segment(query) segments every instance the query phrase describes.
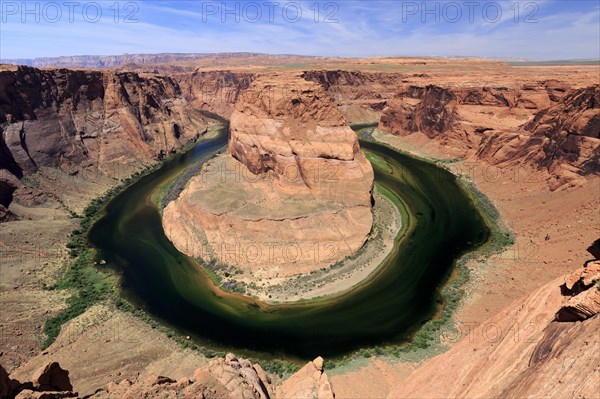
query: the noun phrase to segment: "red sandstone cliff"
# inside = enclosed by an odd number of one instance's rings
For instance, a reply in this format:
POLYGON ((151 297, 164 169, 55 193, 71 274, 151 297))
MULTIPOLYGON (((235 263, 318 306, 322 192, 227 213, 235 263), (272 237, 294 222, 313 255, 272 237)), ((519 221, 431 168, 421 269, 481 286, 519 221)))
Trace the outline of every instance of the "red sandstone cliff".
POLYGON ((390 393, 389 398, 451 397, 456 398, 595 398, 600 390, 600 314, 600 285, 600 262, 596 261, 568 276, 562 277, 542 287, 524 299, 517 301, 502 312, 473 329, 465 329, 461 342, 445 353, 428 360, 390 393))
POLYGON ((204 71, 198 70, 191 73, 179 74, 174 76, 182 89, 182 93, 191 106, 197 108, 207 110, 226 118, 230 117, 236 103, 242 94, 250 85, 257 75, 250 73, 226 71, 204 71))
POLYGON ((408 75, 397 73, 367 72, 340 70, 314 70, 304 72, 301 76, 306 80, 320 84, 329 94, 346 120, 350 123, 362 123, 379 121, 381 113, 388 103, 393 98, 398 87, 408 75))
POLYGON ((553 177, 549 182, 552 190, 568 184, 578 184, 584 175, 600 172, 600 90, 598 85, 567 91, 564 86, 552 81, 529 85, 516 90, 505 88, 446 88, 430 85, 425 87, 411 86, 401 88, 394 99, 384 111, 379 124, 381 130, 397 135, 404 136, 419 132, 441 143, 464 149, 469 154, 494 165, 511 165, 523 162, 534 167, 547 169, 553 177))
POLYGON ((327 266, 354 253, 364 244, 372 228, 371 195, 373 184, 373 169, 360 150, 357 138, 329 97, 319 85, 293 76, 261 76, 242 94, 231 117, 231 135, 228 148, 229 156, 222 156, 208 163, 200 174, 191 180, 179 198, 168 205, 163 212, 163 224, 167 235, 180 250, 193 256, 206 259, 213 257, 223 262, 261 270, 269 275, 301 273, 327 266), (230 258, 233 250, 235 258, 230 258))
POLYGON ((124 177, 123 171, 134 171, 156 159, 175 150, 185 143, 197 137, 206 130, 207 120, 201 112, 189 106, 182 94, 178 83, 169 77, 149 76, 123 72, 76 71, 63 69, 45 70, 27 67, 0 69, 0 205, 7 207, 19 178, 42 167, 61 167, 74 174, 81 169, 96 169, 103 174, 115 177, 124 177))

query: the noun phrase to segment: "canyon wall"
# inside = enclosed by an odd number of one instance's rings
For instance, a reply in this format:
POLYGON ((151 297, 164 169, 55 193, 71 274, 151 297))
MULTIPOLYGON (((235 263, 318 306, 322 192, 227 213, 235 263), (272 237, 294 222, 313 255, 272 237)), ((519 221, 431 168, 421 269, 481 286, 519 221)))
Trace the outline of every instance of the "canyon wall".
POLYGON ((407 136, 417 133, 422 134, 444 145, 464 149, 466 156, 472 156, 494 165, 507 166, 523 163, 535 168, 547 170, 551 176, 549 184, 552 189, 585 182, 583 176, 600 172, 600 90, 598 85, 573 89, 556 81, 551 80, 523 85, 519 89, 499 87, 443 87, 432 85, 422 87, 410 85, 401 87, 382 115, 378 129, 400 136, 407 136))
POLYGON ((306 80, 320 84, 329 94, 346 120, 350 123, 359 123, 378 122, 383 110, 394 96, 398 87, 408 75, 397 73, 367 72, 340 70, 313 70, 303 72, 302 77, 306 80))
MULTIPOLYGON (((449 136, 461 130, 471 131, 479 133, 493 129, 485 124, 495 127, 494 122, 501 122, 508 117, 519 119, 532 117, 534 112, 542 109, 559 100, 567 89, 558 82, 550 81, 527 85, 520 88, 510 87, 473 87, 425 85, 403 85, 399 87, 393 99, 383 114, 380 123, 381 129, 397 135, 405 135, 416 132, 421 132, 432 138, 440 135, 449 136), (480 113, 481 120, 474 119, 473 113, 480 113), (492 120, 496 117, 497 121, 492 120)), ((505 127, 511 129, 511 125, 505 127)))
POLYGON ((201 174, 190 181, 180 197, 165 208, 162 218, 166 233, 180 250, 193 256, 208 259, 213 257, 223 262, 275 274, 292 274, 324 267, 356 252, 364 243, 372 227, 371 196, 373 185, 373 169, 360 150, 357 138, 322 87, 292 75, 258 77, 241 96, 231 117, 228 154, 206 164, 201 174))
POLYGON ((332 70, 304 71, 302 78, 319 84, 331 95, 340 111, 348 120, 356 123, 377 121, 381 130, 397 135, 406 136, 419 133, 443 145, 462 150, 465 157, 472 156, 494 165, 507 166, 524 163, 535 168, 547 170, 551 176, 548 182, 551 189, 584 184, 583 176, 600 171, 600 107, 598 97, 598 86, 581 87, 583 82, 567 82, 555 79, 505 81, 507 74, 500 74, 496 85, 474 86, 464 82, 467 77, 444 76, 437 79, 435 75, 332 70), (440 80, 439 85, 431 84, 431 80, 440 80))
POLYGON ((174 75, 182 90, 184 96, 190 105, 193 107, 209 111, 217 114, 225 118, 229 118, 234 109, 234 106, 243 92, 248 89, 251 83, 256 77, 254 73, 234 72, 225 70, 211 71, 205 71, 197 70, 191 73, 186 73, 174 75))
POLYGON ((76 56, 44 57, 32 59, 2 59, 1 62, 7 64, 31 66, 31 67, 80 68, 111 68, 133 64, 152 64, 183 63, 196 61, 213 58, 221 58, 225 59, 236 58, 248 58, 261 56, 261 54, 253 53, 160 53, 156 54, 133 54, 111 55, 82 55, 76 56))
POLYGON ((19 184, 18 179, 43 167, 57 167, 74 174, 81 170, 94 169, 107 176, 122 178, 161 157, 170 153, 206 131, 207 119, 201 112, 191 107, 185 99, 177 82, 170 77, 144 76, 134 73, 65 70, 67 69, 43 70, 27 67, 3 67, 0 71, 0 179, 0 204, 5 207, 10 203, 12 192, 19 184))
POLYGON ((552 176, 550 182, 551 188, 558 188, 568 184, 583 184, 584 180, 583 176, 600 173, 600 85, 571 91, 555 104, 539 111, 532 120, 519 127, 518 131, 507 134, 500 132, 486 132, 482 138, 477 156, 493 164, 508 165, 518 162, 524 162, 547 170, 552 176))
MULTIPOLYGON (((355 71, 333 70, 315 70, 303 72, 300 77, 310 82, 317 83, 326 91, 348 123, 354 123, 377 122, 388 101, 392 99, 396 93, 396 88, 402 82, 406 75, 397 73, 374 73, 355 71)), ((232 70, 205 70, 199 69, 191 73, 177 73, 173 75, 182 88, 183 94, 190 104, 195 107, 208 110, 229 119, 234 110, 234 106, 244 91, 250 90, 252 81, 257 78, 258 73, 244 72, 232 70)), ((291 91, 298 80, 280 84, 280 89, 291 91)))

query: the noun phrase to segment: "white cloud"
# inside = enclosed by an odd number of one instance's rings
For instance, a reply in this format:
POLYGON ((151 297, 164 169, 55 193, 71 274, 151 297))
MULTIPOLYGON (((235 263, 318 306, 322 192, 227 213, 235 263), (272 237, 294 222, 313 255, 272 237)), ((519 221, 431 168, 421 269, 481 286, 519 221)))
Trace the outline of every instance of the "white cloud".
MULTIPOLYGON (((535 59, 582 58, 600 57, 600 8, 596 6, 585 11, 544 14, 538 23, 514 23, 511 13, 503 13, 503 19, 496 24, 468 23, 452 24, 423 24, 419 20, 402 22, 402 9, 393 2, 340 2, 335 16, 339 23, 323 23, 324 9, 320 9, 319 22, 315 24, 311 8, 315 2, 301 2, 303 19, 295 24, 278 19, 273 23, 264 20, 257 23, 221 23, 218 18, 206 23, 202 22, 202 14, 195 9, 178 9, 167 3, 142 3, 138 17, 141 22, 132 24, 116 23, 107 17, 95 24, 86 22, 79 18, 74 22, 62 21, 56 24, 7 22, 0 25, 0 56, 4 58, 29 58, 60 55, 171 52, 232 52, 241 51, 314 55, 364 56, 381 55, 448 55, 511 56, 535 59)), ((553 4, 547 0, 539 3, 541 8, 553 4)))

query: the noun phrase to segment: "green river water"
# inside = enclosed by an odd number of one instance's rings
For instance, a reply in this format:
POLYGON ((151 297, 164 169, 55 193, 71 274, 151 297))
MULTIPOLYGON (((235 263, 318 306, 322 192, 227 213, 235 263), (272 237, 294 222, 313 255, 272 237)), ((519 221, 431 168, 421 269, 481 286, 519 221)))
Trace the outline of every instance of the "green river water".
POLYGON ((122 294, 151 315, 203 345, 249 353, 304 359, 320 355, 332 357, 343 355, 363 346, 402 342, 434 315, 442 300, 439 291, 452 272, 455 261, 458 257, 484 243, 489 238, 489 230, 470 198, 451 173, 431 163, 411 157, 382 145, 361 140, 362 149, 378 159, 374 164, 376 183, 385 188, 404 204, 409 213, 409 226, 382 266, 366 281, 354 289, 339 296, 301 304, 269 305, 247 297, 222 292, 193 260, 176 250, 164 234, 159 210, 151 199, 153 193, 195 163, 205 161, 226 145, 228 135, 225 128, 218 138, 202 141, 186 152, 166 162, 162 168, 142 178, 112 200, 107 206, 104 215, 93 227, 89 236, 90 242, 121 276, 122 294))

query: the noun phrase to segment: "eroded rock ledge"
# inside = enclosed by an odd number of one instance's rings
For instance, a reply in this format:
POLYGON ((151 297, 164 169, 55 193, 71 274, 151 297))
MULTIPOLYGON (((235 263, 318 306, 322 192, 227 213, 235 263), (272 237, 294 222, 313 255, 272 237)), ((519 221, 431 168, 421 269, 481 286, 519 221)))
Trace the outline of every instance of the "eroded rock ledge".
POLYGON ((519 89, 504 87, 464 87, 428 85, 424 87, 411 85, 402 85, 382 113, 379 125, 380 130, 399 136, 406 136, 419 133, 444 145, 464 151, 463 156, 473 155, 489 164, 507 167, 521 164, 547 170, 550 176, 548 182, 551 190, 584 185, 587 175, 597 174, 600 170, 600 85, 576 88, 551 80, 524 85, 519 89))
MULTIPOLYGON (((124 379, 110 383, 106 386, 83 398, 107 399, 111 398, 132 399, 168 398, 209 399, 306 399, 310 398, 325 399, 334 399, 335 395, 332 384, 324 370, 324 359, 319 356, 280 384, 276 384, 260 365, 228 353, 225 357, 212 359, 206 366, 198 368, 192 376, 175 380, 166 376, 153 375, 145 379, 139 378, 134 380, 124 379)), ((57 362, 50 362, 43 366, 33 374, 30 382, 20 382, 12 378, 0 364, 0 399, 46 399, 79 398, 78 392, 74 392, 69 376, 69 371, 63 370, 57 362)))
POLYGON ((275 75, 257 78, 240 98, 231 117, 231 134, 227 155, 220 156, 205 165, 201 173, 190 181, 180 197, 163 210, 163 223, 167 235, 178 249, 192 256, 264 271, 270 275, 306 272, 327 266, 357 251, 368 237, 373 221, 371 210, 373 182, 373 169, 360 150, 356 136, 321 86, 298 77, 275 75))
POLYGON ((560 277, 510 305, 501 312, 471 330, 450 350, 425 362, 389 393, 388 398, 450 397, 455 398, 517 398, 534 397, 539 398, 554 397, 589 398, 597 396, 600 379, 598 352, 600 337, 598 333, 600 326, 600 260, 595 260, 569 275, 560 277))

